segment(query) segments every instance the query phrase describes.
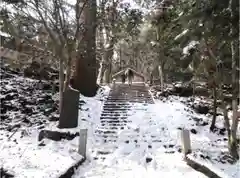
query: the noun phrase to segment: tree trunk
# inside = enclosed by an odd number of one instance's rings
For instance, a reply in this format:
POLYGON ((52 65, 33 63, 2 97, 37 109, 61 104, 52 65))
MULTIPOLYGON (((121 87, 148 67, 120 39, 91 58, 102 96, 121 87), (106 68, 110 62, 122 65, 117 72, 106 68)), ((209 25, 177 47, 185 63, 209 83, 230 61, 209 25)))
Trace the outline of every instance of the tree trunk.
POLYGON ((108 47, 106 49, 104 57, 106 59, 104 60, 106 63, 106 68, 104 72, 104 81, 105 83, 109 83, 111 82, 112 70, 112 63, 113 51, 114 43, 114 39, 112 39, 108 42, 110 43, 108 47))
POLYGON ((107 34, 108 42, 109 40, 108 45, 105 51, 105 56, 104 54, 106 65, 106 69, 104 73, 104 82, 106 83, 110 83, 112 78, 112 58, 114 53, 113 49, 115 44, 116 39, 115 36, 118 31, 115 24, 116 24, 117 14, 117 8, 119 1, 113 1, 112 4, 111 11, 107 14, 108 16, 110 29, 105 31, 109 32, 107 34))
POLYGON ((104 64, 105 66, 104 61, 101 61, 98 75, 97 82, 99 84, 103 83, 103 79, 105 70, 104 64))
POLYGON ((235 159, 239 159, 237 141, 237 130, 238 126, 237 107, 238 104, 237 101, 239 90, 239 75, 237 69, 238 67, 239 69, 239 61, 237 51, 238 51, 236 47, 237 47, 236 42, 234 41, 231 42, 232 60, 232 99, 232 109, 233 113, 232 118, 231 133, 230 146, 229 150, 231 154, 235 159))
POLYGON ((61 57, 59 60, 59 113, 61 110, 63 98, 64 84, 64 71, 63 60, 61 57))
POLYGON ((191 82, 192 86, 191 84, 193 91, 193 98, 195 96, 196 92, 196 77, 194 73, 194 77, 193 75, 191 82))
POLYGON ((224 125, 227 131, 228 136, 228 140, 230 140, 231 132, 230 128, 230 124, 228 116, 227 103, 225 102, 222 88, 222 87, 221 83, 219 88, 220 90, 219 92, 221 101, 222 101, 221 109, 223 110, 224 121, 224 125))
MULTIPOLYGON (((231 138, 229 141, 229 149, 230 153, 236 160, 239 159, 237 141, 237 134, 236 136, 238 126, 237 107, 238 103, 237 98, 238 98, 239 90, 239 71, 236 69, 239 69, 239 51, 238 47, 239 47, 238 39, 235 39, 234 36, 238 36, 239 29, 238 31, 238 29, 239 27, 234 26, 233 21, 231 24, 231 28, 229 36, 232 37, 231 45, 232 63, 232 106, 233 112, 231 130, 231 138)), ((232 20, 234 17, 238 16, 238 11, 236 11, 236 9, 238 1, 230 0, 229 3, 229 8, 231 15, 232 20)))
POLYGON ((165 90, 164 89, 164 79, 163 68, 161 64, 160 64, 158 68, 159 72, 160 81, 161 85, 161 91, 165 90))
POLYGON ((119 53, 119 66, 120 64, 119 68, 121 71, 123 67, 122 62, 122 51, 121 46, 120 44, 119 53))
POLYGON ((65 92, 68 88, 70 83, 71 71, 71 61, 72 61, 71 57, 69 57, 67 63, 66 69, 66 73, 64 85, 64 90, 65 92))
MULTIPOLYGON (((237 141, 237 134, 236 136, 238 126, 237 107, 238 103, 239 85, 239 71, 236 69, 239 69, 239 51, 238 47, 239 47, 238 39, 235 39, 234 36, 238 36, 238 31, 239 33, 238 27, 239 29, 238 25, 236 28, 232 22, 231 24, 230 37, 232 37, 231 45, 232 61, 232 106, 233 112, 231 130, 231 137, 229 141, 229 150, 234 159, 239 159, 237 141)), ((237 1, 230 0, 229 3, 229 8, 231 15, 232 20, 234 17, 238 16, 238 11, 235 10, 237 5, 237 1)))
POLYGON ((224 123, 225 127, 227 131, 228 136, 228 140, 230 140, 231 134, 230 124, 229 120, 228 115, 227 107, 225 102, 223 102, 223 109, 224 123))
MULTIPOLYGON (((104 72, 106 68, 105 65, 106 62, 105 61, 104 54, 105 56, 104 40, 103 28, 103 24, 100 24, 99 27, 99 45, 102 52, 101 56, 101 60, 100 64, 99 69, 97 80, 98 85, 99 84, 103 82, 104 72)), ((101 9, 102 17, 104 17, 104 8, 104 4, 100 4, 103 6, 101 9)))
MULTIPOLYGON (((83 11, 79 20, 83 27, 81 31, 81 34, 78 46, 78 58, 76 61, 76 72, 74 78, 73 84, 73 88, 79 90, 81 94, 86 95, 84 96, 92 97, 96 95, 97 87, 96 81, 97 79, 96 58, 96 42, 95 44, 96 38, 96 0, 88 0, 85 5, 83 11)), ((83 5, 85 1, 82 1, 81 5, 83 5)))
POLYGON ((157 40, 159 45, 158 54, 159 65, 158 68, 161 86, 161 91, 165 90, 164 89, 164 81, 163 66, 163 58, 161 48, 162 50, 160 42, 160 35, 161 27, 159 26, 157 26, 156 30, 157 36, 157 40))
POLYGON ((214 131, 216 122, 217 112, 217 91, 215 86, 214 85, 213 92, 213 116, 210 128, 210 131, 214 131))
POLYGON ((196 57, 197 56, 193 55, 193 62, 192 60, 193 66, 193 68, 194 72, 193 70, 192 84, 193 94, 193 98, 195 96, 196 86, 196 84, 197 72, 196 72, 198 67, 195 61, 196 61, 196 57))
POLYGON ((153 73, 151 71, 150 78, 150 86, 154 85, 153 84, 153 73))
POLYGON ((238 125, 237 110, 237 102, 235 98, 232 102, 233 111, 232 122, 231 131, 230 146, 229 150, 231 154, 235 159, 239 159, 238 151, 237 140, 237 134, 236 136, 238 125))
POLYGON ((112 65, 113 64, 109 63, 106 68, 104 72, 104 83, 105 83, 109 84, 111 81, 112 69, 112 65))

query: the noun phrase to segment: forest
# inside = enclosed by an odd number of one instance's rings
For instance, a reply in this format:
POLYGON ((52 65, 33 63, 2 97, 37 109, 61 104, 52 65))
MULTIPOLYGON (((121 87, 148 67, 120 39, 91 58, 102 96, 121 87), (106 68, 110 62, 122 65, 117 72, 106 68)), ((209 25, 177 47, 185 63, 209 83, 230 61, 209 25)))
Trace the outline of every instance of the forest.
MULTIPOLYGON (((48 100, 42 99, 42 104, 49 102, 49 115, 57 114, 58 127, 63 129, 77 127, 80 115, 86 111, 79 110, 79 95, 76 101, 70 100, 72 94, 66 91, 73 90, 79 92, 82 103, 86 103, 82 98, 95 98, 103 87, 111 87, 114 80, 113 76, 126 68, 131 68, 145 78, 144 82, 153 92, 156 99, 168 101, 171 95, 186 98, 199 98, 210 103, 205 114, 209 114, 209 122, 207 133, 217 133, 218 125, 220 121, 226 134, 226 145, 233 164, 239 166, 239 151, 240 135, 239 78, 240 74, 239 59, 239 0, 200 0, 88 0, 2 0, 0 7, 1 64, 1 116, 0 131, 10 127, 8 121, 11 116, 6 113, 14 107, 9 105, 7 97, 2 96, 9 93, 6 84, 12 74, 35 80, 36 86, 49 89, 46 93, 52 91, 56 98, 48 100), (76 116, 66 117, 76 112, 76 116)), ((14 78, 13 82, 17 83, 14 89, 20 84, 24 87, 31 84, 14 78)), ((199 110, 208 107, 200 105, 192 107, 199 110)), ((23 110, 27 112, 27 105, 14 110, 23 110)), ((20 89, 16 95, 22 105, 20 94, 20 89)), ((29 94, 30 98, 40 97, 40 95, 29 94)), ((128 87, 120 90, 132 93, 128 87)), ((25 118, 32 117, 27 114, 22 114, 25 118)), ((21 89, 23 93, 30 89, 21 89)), ((0 167, 3 162, 0 155, 0 167)), ((40 104, 36 99, 36 105, 40 104)), ((236 173, 236 178, 240 174, 236 173)))

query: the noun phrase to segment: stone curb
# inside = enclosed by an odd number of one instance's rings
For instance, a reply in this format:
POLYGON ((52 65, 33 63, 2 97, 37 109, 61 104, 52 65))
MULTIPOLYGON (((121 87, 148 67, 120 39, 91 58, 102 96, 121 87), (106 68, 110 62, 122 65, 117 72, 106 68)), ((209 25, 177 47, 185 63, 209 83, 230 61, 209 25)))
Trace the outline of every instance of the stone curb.
POLYGON ((56 178, 71 178, 74 174, 76 169, 85 162, 85 160, 87 159, 83 158, 82 159, 77 161, 71 166, 63 173, 62 173, 56 178))
POLYGON ((187 164, 187 165, 191 167, 197 171, 202 173, 208 177, 213 178, 223 178, 221 177, 207 167, 201 164, 196 162, 197 161, 194 161, 188 157, 186 155, 185 160, 187 164))

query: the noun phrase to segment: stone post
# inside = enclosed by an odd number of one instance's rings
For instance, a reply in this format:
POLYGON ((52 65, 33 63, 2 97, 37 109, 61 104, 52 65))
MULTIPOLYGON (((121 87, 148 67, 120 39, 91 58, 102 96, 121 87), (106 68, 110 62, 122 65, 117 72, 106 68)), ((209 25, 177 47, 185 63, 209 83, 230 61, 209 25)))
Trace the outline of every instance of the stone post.
POLYGON ((182 146, 183 152, 185 156, 190 153, 191 153, 191 149, 190 136, 189 130, 187 130, 183 129, 181 132, 181 136, 182 146))
POLYGON ((78 153, 84 157, 85 159, 86 157, 86 153, 87 139, 87 129, 81 129, 80 131, 79 138, 80 136, 79 140, 79 144, 78 153))

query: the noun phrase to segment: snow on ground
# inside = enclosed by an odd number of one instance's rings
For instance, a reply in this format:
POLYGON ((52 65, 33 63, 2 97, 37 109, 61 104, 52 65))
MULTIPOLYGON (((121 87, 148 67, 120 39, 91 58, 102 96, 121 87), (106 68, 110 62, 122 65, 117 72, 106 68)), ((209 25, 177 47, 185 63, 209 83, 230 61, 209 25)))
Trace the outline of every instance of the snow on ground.
MULTIPOLYGON (((231 165, 227 162, 223 163, 219 163, 219 158, 223 152, 227 151, 227 145, 226 136, 209 133, 209 125, 200 125, 203 123, 209 123, 210 119, 206 116, 197 114, 180 101, 183 99, 176 97, 171 97, 166 101, 155 100, 155 104, 151 104, 146 106, 141 104, 135 104, 132 111, 130 111, 133 115, 129 117, 130 122, 125 130, 119 130, 118 139, 117 143, 104 144, 95 142, 98 139, 94 132, 98 127, 100 112, 94 109, 103 107, 100 103, 98 104, 93 100, 88 100, 86 107, 90 107, 93 109, 84 112, 85 118, 89 118, 83 127, 88 127, 90 135, 88 135, 89 141, 87 146, 88 150, 87 160, 76 172, 74 178, 82 178, 109 177, 114 178, 127 177, 131 178, 136 177, 194 177, 206 177, 188 166, 183 160, 183 154, 181 153, 180 130, 184 128, 191 130, 191 137, 193 153, 190 156, 194 159, 211 168, 218 174, 223 177, 235 178, 239 177, 239 161, 236 165, 231 165), (112 148, 113 153, 106 155, 104 160, 99 159, 97 160, 93 159, 97 151, 106 149, 112 148), (139 108, 146 109, 140 112, 139 108)), ((222 119, 218 118, 217 126, 221 127, 222 123, 222 119)))
MULTIPOLYGON (((151 117, 156 123, 155 127, 160 128, 158 127, 166 128, 163 136, 162 136, 165 140, 162 142, 170 142, 177 145, 174 146, 178 149, 181 145, 179 137, 179 128, 185 128, 191 130, 191 139, 192 147, 193 151, 192 156, 201 161, 201 163, 207 163, 209 168, 209 164, 217 173, 223 175, 224 172, 225 177, 236 177, 236 178, 240 176, 239 168, 240 162, 234 165, 231 165, 226 162, 220 163, 217 161, 223 161, 220 159, 225 151, 226 154, 228 151, 227 146, 226 135, 218 135, 215 133, 209 133, 209 125, 201 125, 204 123, 210 123, 211 119, 204 115, 200 115, 190 110, 181 102, 180 98, 176 97, 172 97, 172 101, 167 101, 164 103, 161 101, 157 101, 155 105, 151 108, 153 112, 158 113, 155 117, 151 117)), ((223 118, 218 116, 217 121, 217 128, 223 128, 223 118)))
MULTIPOLYGON (((110 91, 110 88, 107 86, 103 86, 103 90, 101 91, 99 91, 98 95, 95 97, 87 97, 81 96, 81 100, 85 101, 85 103, 81 108, 81 115, 80 113, 78 124, 79 122, 79 127, 82 129, 87 128, 88 130, 88 147, 93 147, 95 143, 95 136, 94 132, 100 123, 100 117, 102 110, 104 102, 106 99, 110 91)), ((87 149, 87 154, 91 154, 88 151, 87 149)))
POLYGON ((38 129, 32 129, 28 135, 21 138, 20 132, 18 132, 14 135, 10 141, 3 141, 1 145, 0 166, 7 170, 17 178, 48 178, 52 178, 58 177, 59 173, 67 169, 78 160, 82 159, 81 156, 76 153, 76 147, 77 142, 76 138, 70 142, 65 140, 60 142, 56 142, 50 141, 43 147, 38 146, 37 139, 38 129), (14 140, 21 140, 18 142, 14 140))
MULTIPOLYGON (((0 147, 1 151, 0 158, 0 168, 3 168, 13 175, 18 178, 55 178, 57 177, 66 170, 78 160, 82 160, 82 156, 77 153, 78 148, 79 136, 70 141, 64 140, 57 142, 49 140, 44 140, 45 146, 38 146, 37 138, 41 129, 40 125, 35 127, 21 127, 16 133, 5 130, 0 130, 0 140, 1 142, 0 147)), ((101 111, 101 103, 103 102, 102 98, 106 95, 109 90, 109 87, 103 87, 99 92, 96 97, 92 98, 85 98, 81 95, 81 100, 89 101, 84 107, 90 107, 89 111, 94 115, 101 111)), ((72 133, 79 131, 79 128, 73 129, 57 129, 57 122, 51 122, 47 123, 44 129, 60 131, 68 131, 72 133)))
POLYGON ((234 165, 218 164, 217 163, 213 164, 213 162, 200 159, 201 158, 197 158, 191 154, 187 157, 207 167, 214 172, 219 176, 222 178, 231 178, 229 177, 238 178, 240 175, 240 161, 237 162, 236 165, 234 165))
MULTIPOLYGON (((239 177, 239 171, 240 163, 232 165, 226 162, 219 163, 219 160, 223 153, 227 152, 227 146, 226 135, 218 135, 215 133, 209 133, 209 125, 200 125, 205 122, 211 122, 207 116, 197 114, 183 104, 181 98, 177 97, 170 97, 164 101, 155 100, 155 104, 148 105, 136 104, 133 107, 133 111, 130 111, 133 115, 129 117, 130 122, 124 131, 119 131, 119 137, 116 144, 103 145, 96 142, 97 136, 94 132, 98 127, 100 122, 100 116, 104 101, 109 91, 109 87, 104 87, 104 89, 99 91, 96 97, 90 98, 81 96, 80 101, 82 103, 79 121, 79 127, 75 129, 60 129, 63 131, 77 132, 81 128, 88 128, 87 161, 77 171, 74 178, 109 177, 113 178, 122 177, 127 177, 131 178, 136 177, 205 177, 205 176, 189 167, 184 163, 180 145, 179 133, 181 128, 194 129, 191 131, 196 131, 196 134, 191 133, 191 137, 193 152, 190 156, 194 159, 209 167, 222 177, 236 178, 239 177), (106 156, 106 160, 94 160, 94 153, 98 150, 106 147, 113 147, 113 153, 106 156), (147 111, 136 110, 140 108, 147 111)), ((21 128, 8 140, 7 139, 14 133, 4 130, 0 130, 1 151, 0 158, 0 166, 12 173, 17 177, 25 177, 44 178, 57 177, 60 173, 82 157, 75 152, 77 152, 79 136, 70 141, 63 140, 59 142, 49 141, 45 142, 46 146, 42 147, 38 146, 37 137, 40 130, 40 126, 37 126, 29 128, 25 127, 21 128)), ((59 130, 56 127, 57 123, 52 121, 45 129, 54 130, 59 130)), ((217 126, 222 128, 222 118, 219 116, 217 126)))

